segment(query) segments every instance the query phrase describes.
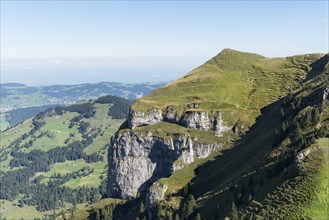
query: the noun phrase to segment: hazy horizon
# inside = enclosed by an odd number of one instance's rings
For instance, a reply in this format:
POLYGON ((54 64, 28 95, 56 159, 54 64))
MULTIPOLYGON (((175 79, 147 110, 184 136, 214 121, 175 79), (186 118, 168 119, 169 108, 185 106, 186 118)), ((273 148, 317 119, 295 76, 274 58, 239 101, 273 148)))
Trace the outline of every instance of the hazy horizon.
POLYGON ((236 50, 256 53, 269 57, 282 57, 299 54, 328 52, 328 1, 322 1, 262 2, 256 1, 213 1, 209 2, 190 1, 176 2, 170 1, 156 2, 71 1, 67 2, 61 1, 31 1, 25 2, 1 1, 1 82, 17 82, 30 85, 75 84, 91 82, 110 81, 124 82, 169 81, 179 78, 216 55, 223 49, 228 47, 236 50))

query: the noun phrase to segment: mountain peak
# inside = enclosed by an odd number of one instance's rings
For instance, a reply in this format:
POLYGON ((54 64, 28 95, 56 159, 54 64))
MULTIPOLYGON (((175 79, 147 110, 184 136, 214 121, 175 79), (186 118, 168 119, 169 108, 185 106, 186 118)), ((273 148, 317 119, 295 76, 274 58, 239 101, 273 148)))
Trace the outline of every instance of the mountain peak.
POLYGON ((265 58, 264 56, 254 53, 240 51, 229 48, 225 48, 216 56, 215 57, 215 58, 219 58, 226 59, 224 58, 233 59, 250 60, 257 60, 265 58))

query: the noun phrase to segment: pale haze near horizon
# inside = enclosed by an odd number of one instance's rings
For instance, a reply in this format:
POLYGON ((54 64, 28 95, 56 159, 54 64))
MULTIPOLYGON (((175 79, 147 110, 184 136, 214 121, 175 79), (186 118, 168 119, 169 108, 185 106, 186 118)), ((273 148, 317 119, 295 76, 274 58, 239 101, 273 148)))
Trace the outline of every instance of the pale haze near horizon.
POLYGON ((30 85, 71 84, 106 81, 134 82, 159 81, 169 81, 179 78, 217 54, 223 49, 229 47, 237 50, 257 53, 269 57, 280 57, 308 53, 328 53, 328 1, 296 1, 286 2, 282 1, 262 2, 258 1, 206 2, 196 1, 172 2, 140 2, 82 1, 15 2, 1 1, 1 83, 10 82, 18 82, 30 85))

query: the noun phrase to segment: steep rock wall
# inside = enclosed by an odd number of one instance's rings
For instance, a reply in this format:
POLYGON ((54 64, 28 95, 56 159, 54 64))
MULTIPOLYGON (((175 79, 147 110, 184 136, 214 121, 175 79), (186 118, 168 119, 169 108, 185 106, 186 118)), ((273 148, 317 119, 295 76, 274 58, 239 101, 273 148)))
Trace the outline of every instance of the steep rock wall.
POLYGON ((163 139, 156 136, 149 132, 146 134, 138 133, 133 130, 128 129, 118 132, 111 140, 111 147, 109 150, 109 167, 107 192, 109 196, 127 199, 137 197, 139 192, 143 192, 154 182, 161 178, 170 176, 174 170, 181 168, 180 166, 175 166, 174 162, 178 160, 184 164, 188 164, 194 161, 195 158, 204 158, 221 149, 221 144, 201 144, 193 140, 190 136, 179 135, 163 139))
POLYGON ((222 119, 221 113, 219 112, 211 116, 207 112, 203 111, 189 110, 184 112, 182 116, 178 116, 175 110, 169 105, 164 113, 162 110, 157 109, 153 109, 147 112, 135 111, 131 111, 128 120, 128 124, 129 128, 133 129, 137 127, 155 124, 164 121, 172 123, 181 125, 187 128, 202 130, 213 130, 217 136, 221 136, 224 132, 231 129, 231 127, 227 126, 222 119))

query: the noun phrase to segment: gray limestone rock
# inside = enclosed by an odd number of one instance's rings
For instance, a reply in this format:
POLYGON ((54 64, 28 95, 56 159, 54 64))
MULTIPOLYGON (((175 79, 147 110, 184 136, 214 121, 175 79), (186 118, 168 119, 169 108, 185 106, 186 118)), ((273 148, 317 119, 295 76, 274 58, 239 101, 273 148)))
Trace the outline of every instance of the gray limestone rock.
POLYGON ((128 126, 133 129, 140 126, 149 125, 157 123, 163 121, 163 115, 161 110, 157 109, 153 109, 148 112, 147 113, 139 111, 130 111, 130 113, 128 119, 128 126))
POLYGON ((137 197, 139 193, 145 191, 151 184, 164 177, 168 177, 176 170, 184 166, 179 167, 175 166, 175 161, 179 161, 182 165, 192 163, 197 158, 204 158, 215 152, 219 151, 222 145, 214 143, 212 144, 201 144, 194 140, 189 136, 179 135, 166 139, 164 139, 154 136, 149 132, 146 134, 140 134, 133 130, 126 130, 118 133, 111 139, 111 147, 109 150, 109 170, 107 191, 109 196, 127 199, 137 197))

